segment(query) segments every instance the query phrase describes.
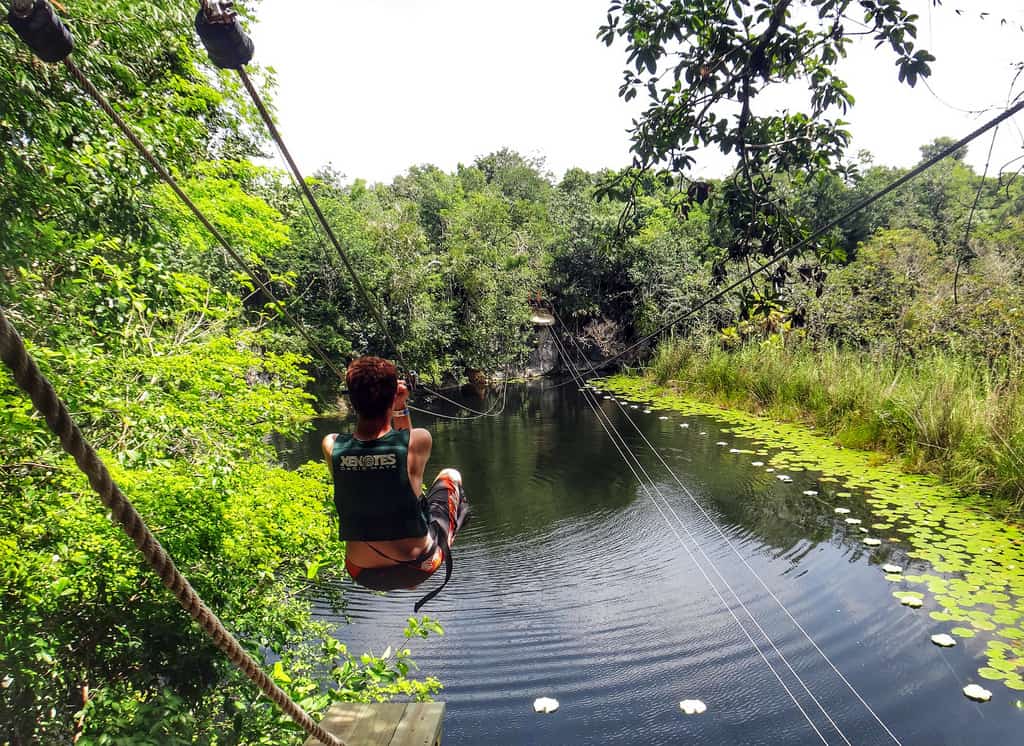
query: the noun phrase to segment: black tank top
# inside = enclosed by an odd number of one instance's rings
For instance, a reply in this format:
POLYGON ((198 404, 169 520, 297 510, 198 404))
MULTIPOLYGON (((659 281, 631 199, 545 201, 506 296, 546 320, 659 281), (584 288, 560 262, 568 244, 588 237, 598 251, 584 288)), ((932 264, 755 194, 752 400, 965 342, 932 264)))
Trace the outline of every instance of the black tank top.
POLYGON ((339 518, 339 533, 342 540, 367 541, 388 541, 426 536, 428 532, 427 518, 417 492, 410 485, 407 466, 410 430, 392 430, 376 440, 360 441, 352 435, 338 435, 331 454, 334 483, 334 502, 339 518))

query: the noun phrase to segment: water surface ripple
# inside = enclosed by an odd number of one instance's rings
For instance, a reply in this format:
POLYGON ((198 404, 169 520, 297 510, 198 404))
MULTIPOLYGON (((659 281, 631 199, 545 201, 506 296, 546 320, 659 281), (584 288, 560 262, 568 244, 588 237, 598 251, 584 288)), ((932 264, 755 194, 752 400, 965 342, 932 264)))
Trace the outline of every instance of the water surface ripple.
MULTIPOLYGON (((627 469, 574 386, 511 386, 504 416, 462 423, 416 418, 435 435, 431 471, 453 464, 462 470, 475 515, 455 546, 456 570, 449 588, 423 611, 442 622, 447 634, 411 644, 422 674, 436 676, 445 684, 445 744, 796 744, 845 743, 829 717, 852 744, 892 744, 892 740, 737 557, 734 546, 903 744, 1017 744, 1024 714, 1005 693, 983 707, 965 700, 960 690, 978 663, 969 643, 944 651, 927 643, 934 623, 895 603, 878 567, 869 565, 857 531, 852 531, 825 505, 801 494, 819 475, 803 471, 787 485, 716 442, 745 447, 712 419, 677 416, 626 409, 707 513, 702 512, 655 459, 613 401, 600 401, 658 486, 651 498, 627 469), (553 716, 534 715, 531 702, 538 696, 555 696, 562 706, 553 716), (677 707, 681 699, 702 699, 709 708, 703 716, 684 716, 677 707), (747 631, 742 631, 686 551, 688 547, 747 631), (794 696, 788 694, 747 637, 748 633, 794 696), (794 697, 820 732, 820 738, 794 703, 794 697)), ((419 593, 402 591, 384 597, 347 584, 349 625, 339 627, 339 637, 357 652, 405 643, 400 633, 419 593)), ((338 422, 325 422, 289 456, 294 464, 318 456, 319 437, 340 427, 338 422)))

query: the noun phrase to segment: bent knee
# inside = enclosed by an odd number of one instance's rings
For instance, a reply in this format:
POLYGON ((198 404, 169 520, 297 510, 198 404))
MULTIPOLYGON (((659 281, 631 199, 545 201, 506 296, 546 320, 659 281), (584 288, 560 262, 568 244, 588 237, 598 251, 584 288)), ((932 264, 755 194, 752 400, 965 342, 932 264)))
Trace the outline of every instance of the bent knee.
POLYGON ((447 478, 458 484, 462 484, 462 478, 461 474, 457 469, 451 468, 446 468, 441 470, 438 475, 438 479, 447 478))

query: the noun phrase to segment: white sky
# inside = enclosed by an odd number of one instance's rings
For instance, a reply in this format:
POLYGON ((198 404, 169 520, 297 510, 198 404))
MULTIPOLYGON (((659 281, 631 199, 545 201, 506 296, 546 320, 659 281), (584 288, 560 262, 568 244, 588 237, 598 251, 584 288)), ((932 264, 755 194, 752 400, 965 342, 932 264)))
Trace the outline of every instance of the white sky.
MULTIPOLYGON (((626 165, 630 160, 627 127, 640 106, 623 104, 616 94, 626 58, 621 44, 607 49, 595 36, 609 5, 605 0, 261 0, 254 32, 257 63, 275 68, 278 78, 276 101, 283 136, 306 173, 329 163, 349 177, 388 182, 414 164, 432 163, 447 171, 504 146, 544 159, 557 178, 574 165, 590 170, 626 165)), ((920 15, 918 43, 938 57, 930 84, 944 105, 920 83, 914 90, 898 83, 892 54, 868 42, 856 46, 840 69, 858 102, 846 117, 855 138, 852 153, 867 148, 881 164, 907 166, 918 161, 918 148, 938 136, 961 137, 995 114, 968 115, 949 108, 974 109, 1005 105, 1016 62, 1024 61, 1024 0, 944 0, 943 6, 929 12, 927 0, 906 0, 920 15), (987 9, 996 17, 981 21, 977 14, 987 9), (998 18, 1005 16, 1016 21, 1001 27, 998 18)), ((1024 113, 1000 129, 991 172, 1024 152, 1024 113)), ((771 105, 799 105, 803 92, 794 89, 756 103, 755 112, 764 113, 771 105)), ((989 146, 990 135, 973 145, 969 159, 980 172, 989 146)), ((724 173, 727 162, 712 155, 697 172, 715 176, 724 173)), ((1024 77, 1015 92, 1024 90, 1024 77)))

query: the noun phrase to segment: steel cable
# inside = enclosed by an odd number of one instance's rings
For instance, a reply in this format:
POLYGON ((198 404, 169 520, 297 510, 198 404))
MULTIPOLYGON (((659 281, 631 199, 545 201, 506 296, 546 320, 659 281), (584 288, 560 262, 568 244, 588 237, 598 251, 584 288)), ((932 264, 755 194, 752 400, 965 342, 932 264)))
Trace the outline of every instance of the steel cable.
MULTIPOLYGON (((855 697, 878 723, 890 738, 897 744, 901 743, 897 737, 798 621, 784 604, 739 551, 727 535, 675 473, 619 401, 615 399, 616 404, 647 446, 663 467, 706 520, 717 532, 741 562, 810 644, 820 655, 855 697)), ((680 523, 684 525, 670 504, 669 509, 680 523)), ((567 328, 556 313, 556 318, 563 329, 567 328)), ((596 372, 591 365, 591 370, 596 376, 596 372)))
MULTIPOLYGON (((820 740, 827 746, 829 742, 824 736, 794 694, 740 619, 719 588, 706 571, 671 521, 659 502, 652 493, 647 483, 657 491, 662 502, 668 503, 655 482, 640 462, 636 455, 631 452, 627 443, 610 419, 603 411, 579 374, 573 370, 573 375, 583 392, 585 400, 627 466, 634 475, 647 496, 665 521, 668 528, 675 536, 695 566, 756 651, 768 667, 820 740)), ((778 655, 802 684, 802 681, 768 635, 758 624, 751 613, 733 591, 733 596, 765 637, 778 655)), ((568 366, 571 362, 568 352, 553 330, 552 335, 556 342, 561 359, 568 366)), ((699 544, 680 521, 681 526, 687 531, 695 545, 699 548, 699 544)), ((705 554, 705 559, 711 563, 705 554)))
POLYGON ((622 351, 598 363, 598 367, 604 367, 642 346, 729 293, 787 256, 795 254, 860 212, 910 181, 914 179, 990 130, 999 125, 1024 109, 1023 99, 960 140, 944 149, 877 192, 855 204, 840 215, 814 231, 808 236, 792 246, 781 249, 764 262, 735 281, 722 290, 705 299, 685 312, 675 317, 622 351))

